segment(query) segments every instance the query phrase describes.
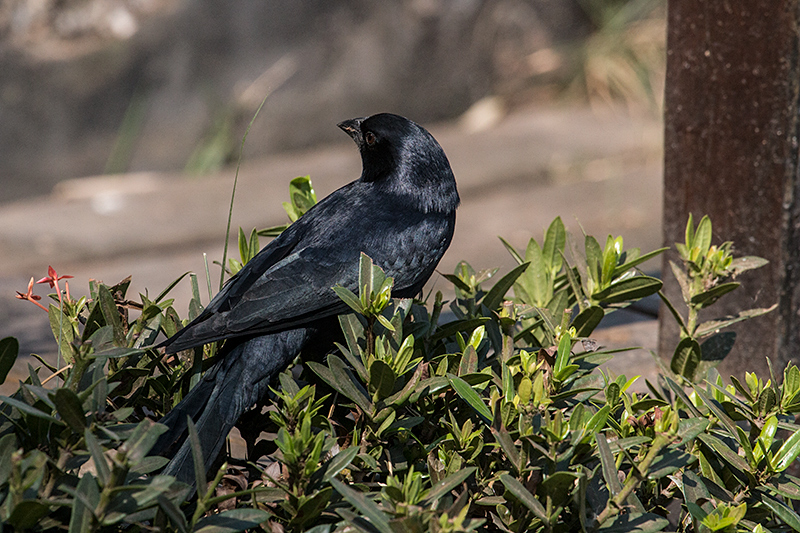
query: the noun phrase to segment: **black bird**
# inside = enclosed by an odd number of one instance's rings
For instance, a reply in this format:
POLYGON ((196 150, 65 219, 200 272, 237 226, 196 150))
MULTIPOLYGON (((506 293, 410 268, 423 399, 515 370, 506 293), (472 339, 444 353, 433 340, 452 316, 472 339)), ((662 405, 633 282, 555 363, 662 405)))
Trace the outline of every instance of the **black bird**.
POLYGON ((358 293, 358 263, 362 251, 394 279, 394 297, 412 297, 418 295, 450 244, 454 232, 456 207, 460 204, 455 179, 442 148, 426 129, 403 117, 388 113, 342 121, 338 126, 352 137, 360 151, 363 168, 360 178, 340 188, 316 204, 247 263, 212 300, 200 316, 162 344, 169 354, 226 338, 225 355, 161 422, 169 427, 151 453, 173 457, 164 472, 188 483, 193 483, 191 450, 187 437, 187 414, 196 424, 207 470, 211 465, 239 417, 262 397, 273 377, 287 366, 301 351, 316 351, 339 328, 335 316, 350 311, 331 288, 338 284, 358 293))

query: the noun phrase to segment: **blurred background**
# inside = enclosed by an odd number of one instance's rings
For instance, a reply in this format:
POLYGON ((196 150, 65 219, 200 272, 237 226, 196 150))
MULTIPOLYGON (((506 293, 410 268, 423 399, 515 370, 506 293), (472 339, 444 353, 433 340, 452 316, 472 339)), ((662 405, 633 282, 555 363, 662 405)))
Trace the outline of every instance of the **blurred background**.
MULTIPOLYGON (((311 174, 319 199, 358 176, 361 164, 352 142, 334 126, 343 119, 385 111, 404 115, 430 129, 450 157, 462 198, 455 239, 439 270, 449 273, 462 258, 478 269, 514 264, 496 236, 500 235, 522 250, 530 237, 538 238, 556 215, 575 233, 624 235, 626 245, 651 250, 661 245, 662 103, 665 54, 665 2, 661 0, 408 0, 393 2, 306 0, 282 3, 257 0, 1 0, 0 5, 0 337, 19 337, 22 353, 48 354, 55 348, 44 311, 14 298, 14 291, 24 292, 30 277, 43 278, 49 265, 70 276, 73 294, 85 294, 90 277, 112 284, 132 274, 132 293, 157 293, 186 270, 197 271, 205 283, 203 252, 207 254, 215 287, 220 274, 213 261, 221 258, 235 166, 247 127, 265 97, 265 102, 247 137, 233 214, 233 228, 263 228, 287 221, 281 206, 293 176, 311 174)), ((630 319, 624 329, 606 328, 604 342, 656 347, 656 321, 630 319)), ((189 285, 175 288, 176 309, 188 306, 189 285)), ((447 291, 443 278, 434 277, 431 287, 447 291)))

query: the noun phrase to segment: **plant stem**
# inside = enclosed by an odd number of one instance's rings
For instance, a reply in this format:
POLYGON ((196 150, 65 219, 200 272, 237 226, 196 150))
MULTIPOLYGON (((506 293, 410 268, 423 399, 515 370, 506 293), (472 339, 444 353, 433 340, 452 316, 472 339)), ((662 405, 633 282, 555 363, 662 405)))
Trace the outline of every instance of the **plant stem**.
POLYGON ((596 518, 593 530, 596 531, 603 523, 619 514, 627 499, 647 476, 648 471, 651 465, 660 454, 662 449, 670 442, 670 438, 664 434, 658 434, 653 441, 650 449, 645 457, 638 465, 634 465, 622 490, 613 497, 609 499, 604 509, 596 518))

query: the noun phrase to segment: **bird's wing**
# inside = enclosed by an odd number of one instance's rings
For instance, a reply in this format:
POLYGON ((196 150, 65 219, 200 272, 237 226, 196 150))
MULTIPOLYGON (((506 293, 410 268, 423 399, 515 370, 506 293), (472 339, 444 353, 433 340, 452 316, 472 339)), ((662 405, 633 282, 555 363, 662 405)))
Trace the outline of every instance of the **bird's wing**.
POLYGON ((331 288, 338 284, 358 293, 358 265, 361 252, 366 253, 395 280, 394 294, 401 297, 413 296, 419 291, 432 272, 452 236, 452 224, 443 218, 403 209, 367 209, 358 199, 358 194, 345 195, 343 188, 316 205, 250 261, 209 304, 203 313, 175 336, 164 343, 170 353, 226 338, 271 333, 306 325, 322 318, 345 312, 349 309, 331 288))
POLYGON ((171 353, 225 338, 278 331, 302 325, 321 318, 346 311, 346 306, 331 288, 338 283, 356 291, 358 256, 363 247, 357 234, 352 233, 352 217, 344 215, 350 211, 344 209, 346 186, 316 205, 247 263, 212 300, 200 316, 162 344, 171 353))

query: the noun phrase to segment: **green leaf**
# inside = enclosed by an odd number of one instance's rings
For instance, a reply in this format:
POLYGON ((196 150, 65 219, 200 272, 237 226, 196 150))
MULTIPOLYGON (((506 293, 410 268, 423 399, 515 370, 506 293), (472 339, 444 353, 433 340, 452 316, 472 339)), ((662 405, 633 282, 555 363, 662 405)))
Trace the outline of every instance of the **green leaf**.
POLYGON ((180 533, 186 533, 188 530, 188 525, 184 514, 173 501, 169 499, 162 494, 159 494, 157 498, 158 505, 171 521, 173 525, 175 525, 180 533))
POLYGON ((247 238, 242 228, 239 226, 238 235, 238 247, 242 265, 247 263, 251 257, 249 253, 249 247, 247 242, 247 238))
POLYGON ((68 363, 72 363, 74 359, 72 344, 74 337, 74 331, 69 318, 65 316, 63 312, 58 307, 51 303, 48 309, 49 322, 55 339, 59 347, 60 354, 68 363))
POLYGON ((517 279, 528 267, 530 263, 523 263, 512 270, 495 283, 493 287, 486 293, 481 302, 484 305, 490 310, 494 310, 498 308, 502 302, 505 295, 517 279))
POLYGON ((12 525, 16 531, 21 531, 35 527, 50 511, 50 507, 42 502, 34 500, 23 500, 14 506, 13 510, 8 518, 8 524, 12 525))
POLYGON ((80 400, 76 394, 70 390, 65 388, 61 388, 55 391, 54 397, 56 409, 61 417, 73 431, 82 435, 86 424, 84 410, 80 400))
POLYGON ((591 306, 579 313, 574 319, 571 325, 576 328, 576 337, 588 337, 600 323, 606 314, 600 306, 591 306))
POLYGON ((695 295, 691 298, 691 303, 695 305, 699 305, 702 309, 714 303, 722 296, 734 290, 740 286, 740 283, 736 282, 730 282, 717 285, 710 289, 699 294, 695 295))
POLYGON ((140 461, 146 457, 148 453, 155 444, 161 434, 168 430, 165 425, 156 423, 149 419, 143 419, 133 430, 123 445, 122 449, 126 454, 129 463, 133 466, 137 465, 140 461))
POLYGON ((531 293, 528 295, 534 300, 528 303, 541 307, 544 307, 552 296, 552 286, 550 282, 550 277, 549 264, 546 263, 541 249, 538 244, 534 239, 530 239, 529 244, 526 250, 526 259, 529 263, 529 267, 525 273, 531 293))
POLYGON ((518 480, 507 474, 501 474, 500 479, 507 491, 511 493, 537 517, 544 522, 548 522, 547 514, 544 507, 518 480))
POLYGON ((648 475, 648 479, 655 480, 663 478, 694 463, 697 458, 682 450, 675 448, 666 448, 651 465, 648 475))
POLYGON ((734 258, 727 270, 734 276, 737 276, 745 271, 762 267, 769 263, 769 261, 763 258, 754 256, 744 256, 742 257, 734 258))
POLYGON ((595 438, 600 459, 602 470, 602 474, 611 495, 614 496, 620 492, 623 488, 618 476, 618 472, 614 458, 604 434, 596 433, 595 438))
POLYGON ((114 343, 118 346, 125 346, 125 338, 120 315, 113 297, 108 287, 102 284, 98 285, 98 301, 105 320, 106 324, 112 326, 114 335, 114 343))
POLYGON ((517 472, 521 468, 519 452, 513 440, 505 428, 497 429, 494 427, 490 428, 492 434, 508 460, 517 472))
POLYGON ((195 533, 234 533, 257 527, 262 523, 267 521, 271 515, 266 511, 259 509, 245 508, 222 511, 221 513, 205 517, 198 522, 194 530, 195 533))
POLYGON ((75 496, 72 507, 68 533, 83 533, 92 530, 91 526, 94 510, 99 502, 100 496, 98 488, 94 477, 90 474, 84 474, 80 479, 75 489, 75 496))
POLYGON ((585 249, 586 261, 591 279, 594 281, 594 287, 597 288, 601 286, 602 249, 597 241, 594 237, 587 235, 585 238, 585 249))
POLYGON ((667 247, 663 247, 634 258, 616 267, 614 271, 614 277, 618 276, 630 269, 643 263, 661 254, 670 249, 667 247))
POLYGON ((619 515, 609 524, 605 524, 596 531, 606 533, 653 533, 661 531, 669 526, 669 521, 661 516, 651 513, 632 513, 619 515))
POLYGON ((587 433, 593 433, 601 431, 605 426, 607 420, 610 413, 611 407, 610 405, 606 404, 591 417, 584 427, 587 433))
POLYGON ((42 411, 24 402, 8 397, 0 395, 0 401, 16 408, 23 413, 47 420, 56 424, 63 425, 64 423, 50 414, 42 411))
POLYGON ((394 533, 389 524, 390 517, 383 513, 376 504, 362 493, 355 491, 336 479, 332 479, 331 484, 342 496, 346 500, 362 514, 366 518, 370 521, 371 525, 376 528, 379 533, 394 533))
POLYGON ((613 284, 604 290, 592 294, 592 298, 597 301, 607 304, 619 303, 631 300, 638 300, 656 293, 660 290, 663 284, 659 279, 647 276, 636 276, 636 277, 625 279, 613 284))
POLYGON ((777 472, 781 472, 785 470, 793 463, 800 453, 800 430, 797 430, 785 441, 772 460, 773 469, 777 472))
POLYGON ((0 437, 0 486, 6 483, 11 472, 12 466, 11 456, 16 448, 16 436, 12 433, 0 437))
POLYGON ((475 347, 468 345, 461 358, 459 363, 458 374, 461 377, 467 374, 477 373, 478 367, 478 355, 475 347))
POLYGON ((609 234, 602 254, 601 277, 601 283, 604 287, 611 283, 615 269, 617 265, 618 255, 621 251, 621 238, 617 240, 613 239, 609 234))
POLYGON ((694 234, 693 248, 699 248, 701 256, 705 256, 710 248, 712 237, 712 225, 709 217, 706 214, 701 220, 694 234))
POLYGON ((206 468, 203 456, 203 452, 195 425, 190 416, 187 415, 187 426, 188 430, 193 462, 196 487, 199 495, 206 495, 208 482, 206 476, 206 468))
POLYGON ((13 337, 5 337, 0 342, 0 384, 4 383, 8 375, 16 360, 19 350, 19 343, 17 339, 13 337))
POLYGON ((379 399, 385 398, 391 395, 394 389, 395 383, 397 378, 394 372, 390 366, 381 360, 374 360, 370 367, 370 379, 369 384, 372 389, 377 391, 379 399))
POLYGON ((732 317, 704 322, 698 326, 695 335, 699 338, 703 337, 736 323, 752 318, 763 315, 772 311, 778 306, 775 304, 768 308, 756 308, 743 311, 732 317))
POLYGON ((684 377, 693 382, 696 369, 701 359, 702 352, 699 343, 694 339, 690 337, 684 337, 678 344, 672 358, 670 367, 673 372, 684 377))
POLYGON ((684 301, 688 304, 691 298, 691 283, 688 276, 685 271, 674 262, 669 260, 670 268, 679 284, 684 301))
POLYGON ((558 471, 547 476, 541 484, 537 487, 537 491, 542 499, 552 501, 551 505, 558 507, 565 505, 572 495, 572 491, 575 486, 575 480, 579 477, 577 473, 566 471, 558 471))
POLYGON ((695 393, 701 398, 703 402, 716 417, 720 420, 727 430, 730 436, 734 439, 738 439, 738 434, 736 430, 736 424, 719 404, 705 393, 699 385, 695 385, 694 388, 695 393))
POLYGON ((800 516, 783 503, 770 497, 765 494, 762 494, 761 499, 762 503, 775 513, 776 516, 795 531, 800 531, 800 516))
POLYGON ((558 378, 564 371, 570 361, 572 338, 567 332, 561 338, 559 342, 555 361, 553 370, 553 374, 558 378))
POLYGON ((328 367, 312 361, 308 361, 308 366, 333 388, 355 403, 366 413, 372 412, 372 405, 361 385, 343 361, 334 355, 329 353, 327 360, 328 367))
POLYGON ((110 477, 110 470, 105 456, 103 450, 98 441, 87 427, 84 431, 84 438, 87 448, 90 453, 95 466, 95 470, 99 479, 101 484, 105 486, 107 484, 110 477))
MULTIPOLYGON (((502 237, 498 236, 502 243, 512 256, 519 265, 525 262, 517 250, 508 242, 502 237)), ((469 287, 466 288, 469 290, 469 287)))
POLYGON ((348 466, 359 452, 359 446, 351 446, 343 450, 340 451, 327 462, 325 469, 325 473, 322 480, 329 483, 336 475, 348 466))
POLYGON ((310 208, 317 203, 317 199, 310 176, 299 176, 291 181, 289 187, 290 204, 284 202, 284 208, 291 221, 295 221, 310 208))
POLYGON ((488 407, 474 389, 462 379, 452 374, 447 374, 447 377, 452 387, 464 401, 474 409, 487 425, 491 425, 492 414, 488 407))
POLYGON ((667 384, 684 404, 685 408, 689 410, 695 418, 706 418, 694 405, 686 394, 683 388, 670 378, 664 375, 664 379, 667 384))
POLYGON ((693 217, 692 213, 689 213, 687 224, 685 230, 685 246, 688 248, 692 248, 694 245, 694 240, 695 230, 693 222, 693 217))
POLYGON ((472 330, 485 324, 492 320, 488 317, 480 317, 466 320, 457 320, 444 324, 437 329, 436 333, 431 336, 430 340, 434 342, 448 337, 457 333, 472 330))
POLYGON ((554 219, 548 228, 542 248, 542 253, 545 263, 550 270, 551 276, 555 276, 561 269, 563 262, 563 254, 566 242, 566 230, 560 216, 554 219))
POLYGON ((249 241, 249 246, 248 261, 257 255, 260 250, 260 245, 256 228, 252 229, 249 241))
POLYGON ((741 481, 746 483, 748 481, 745 473, 749 471, 749 466, 744 459, 728 447, 724 442, 709 434, 702 433, 697 436, 701 441, 711 448, 717 455, 731 467, 731 472, 741 481))
POLYGON ((364 314, 365 309, 361 301, 358 296, 348 289, 340 285, 337 285, 332 288, 342 301, 344 301, 351 309, 360 314, 364 314))
POLYGON ((478 469, 475 467, 469 467, 460 470, 439 481, 439 482, 433 485, 426 496, 424 501, 432 503, 437 501, 448 494, 452 490, 458 486, 473 474, 478 469))
POLYGON ((677 433, 681 440, 679 444, 683 445, 688 441, 697 437, 701 433, 705 431, 709 424, 708 420, 704 418, 690 418, 680 420, 677 433))

